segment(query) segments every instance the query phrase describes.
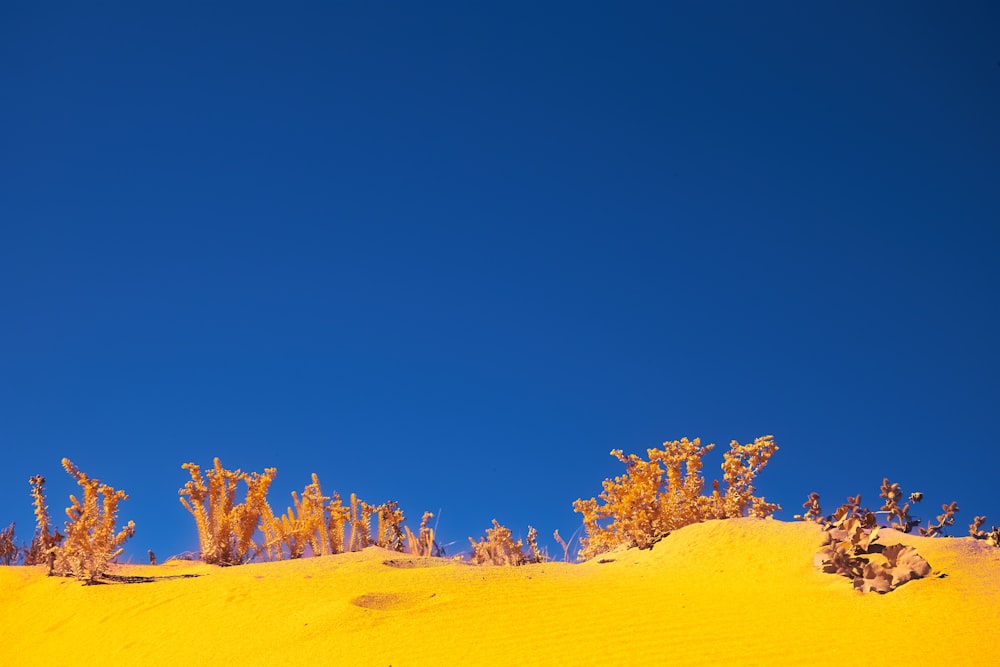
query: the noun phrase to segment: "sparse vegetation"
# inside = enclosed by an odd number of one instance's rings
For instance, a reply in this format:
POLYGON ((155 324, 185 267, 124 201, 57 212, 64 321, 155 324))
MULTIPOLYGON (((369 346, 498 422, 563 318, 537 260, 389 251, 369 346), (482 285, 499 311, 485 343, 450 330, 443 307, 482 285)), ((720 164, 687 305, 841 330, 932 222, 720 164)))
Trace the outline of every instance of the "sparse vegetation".
POLYGON ((912 579, 927 576, 932 570, 927 561, 921 557, 913 547, 896 544, 888 546, 876 543, 879 538, 879 529, 875 524, 874 513, 858 510, 857 503, 853 502, 841 506, 833 516, 831 521, 825 528, 827 535, 825 542, 814 558, 814 564, 825 573, 838 574, 851 579, 855 589, 863 593, 871 591, 886 593, 912 579))
MULTIPOLYGON (((259 557, 267 560, 336 554, 375 546, 419 556, 445 556, 429 522, 435 515, 425 511, 417 534, 404 525, 404 515, 395 500, 372 506, 352 493, 346 506, 337 492, 324 496, 316 473, 300 494, 292 492, 292 506, 276 517, 266 498, 277 471, 270 467, 259 473, 226 470, 217 457, 206 474, 193 462, 182 466, 192 477, 179 492, 181 503, 195 518, 204 563, 235 566, 259 557), (247 485, 243 503, 235 503, 240 481, 247 485)), ((605 481, 599 498, 575 501, 573 508, 584 517, 578 559, 588 559, 618 547, 648 548, 677 528, 707 520, 746 517, 768 518, 780 507, 755 494, 754 481, 778 449, 771 435, 743 445, 733 440, 721 466, 725 488, 716 479, 706 494, 702 458, 715 447, 687 438, 647 450, 648 460, 615 449, 610 453, 626 466, 625 474, 605 481)), ((13 524, 0 531, 0 565, 48 563, 50 574, 70 574, 91 583, 105 575, 110 562, 123 552, 121 545, 135 533, 133 521, 116 532, 117 507, 128 495, 82 473, 66 458, 63 466, 84 490, 82 502, 71 494, 64 535, 51 524, 44 494, 45 479, 38 474, 29 480, 37 527, 29 547, 15 545, 13 524)), ((833 515, 823 516, 819 493, 812 492, 802 507, 806 511, 794 518, 823 524, 827 536, 814 562, 821 570, 851 578, 857 590, 884 593, 930 572, 930 566, 911 546, 881 544, 876 513, 861 505, 861 495, 850 497, 833 515)), ((473 563, 514 566, 549 561, 547 552, 538 546, 537 531, 529 525, 525 540, 514 540, 511 531, 495 520, 479 541, 469 538, 473 563)), ((884 478, 880 490, 881 512, 888 515, 888 526, 907 533, 917 528, 922 536, 939 536, 954 524, 958 503, 942 504, 942 513, 922 528, 910 507, 922 500, 922 493, 910 493, 906 503, 900 486, 884 478)), ((968 529, 972 537, 1000 547, 1000 528, 981 530, 986 517, 977 516, 968 529)), ((567 562, 575 535, 567 543, 556 530, 553 535, 567 562)), ((151 549, 149 563, 157 561, 151 549)))
POLYGON ((0 530, 0 565, 8 566, 13 565, 18 561, 22 550, 14 543, 14 533, 15 525, 13 522, 6 527, 0 530))
POLYGON ((401 552, 409 550, 420 555, 443 555, 443 550, 434 540, 433 531, 425 526, 430 514, 425 515, 418 537, 403 526, 404 515, 395 500, 372 506, 352 494, 349 506, 345 506, 336 491, 330 498, 323 493, 316 473, 300 495, 292 491, 293 506, 280 516, 274 514, 266 498, 267 491, 276 474, 276 468, 267 468, 263 474, 226 470, 216 457, 213 468, 203 477, 198 466, 192 463, 183 465, 193 477, 180 492, 182 504, 196 517, 203 560, 207 563, 223 565, 240 565, 260 556, 268 560, 297 559, 309 554, 319 556, 359 550, 375 546, 401 552), (247 484, 246 501, 235 505, 237 485, 241 480, 247 484), (259 542, 253 541, 258 528, 264 538, 259 542), (373 516, 377 522, 373 534, 372 525, 373 516))
MULTIPOLYGON (((794 518, 823 523, 828 536, 814 559, 815 565, 826 573, 837 574, 851 578, 856 589, 862 592, 872 591, 885 593, 912 579, 927 576, 931 571, 930 565, 913 548, 899 544, 889 545, 876 544, 880 536, 876 514, 861 504, 861 494, 849 498, 832 516, 823 517, 818 493, 812 492, 803 506, 807 512, 794 518)), ((910 514, 910 506, 921 501, 924 495, 919 492, 909 494, 907 503, 901 504, 904 495, 898 483, 891 483, 884 477, 880 489, 880 497, 884 502, 879 511, 887 513, 890 528, 908 534, 917 528, 920 535, 930 537, 943 535, 946 528, 954 525, 954 515, 960 510, 956 502, 942 505, 942 514, 936 517, 936 522, 920 527, 920 520, 910 514)), ((975 537, 984 518, 977 516, 969 532, 975 537)))
POLYGON ((493 518, 493 528, 485 530, 485 535, 478 542, 469 537, 472 548, 471 560, 477 564, 518 566, 530 563, 542 562, 544 559, 537 546, 537 531, 529 526, 527 539, 528 545, 528 552, 523 551, 524 543, 520 540, 513 540, 511 531, 493 518))
POLYGON ((422 517, 421 523, 419 529, 419 533, 415 535, 408 527, 404 527, 406 535, 407 551, 412 554, 420 556, 430 556, 434 557, 445 556, 444 551, 435 541, 434 537, 435 531, 429 525, 429 521, 434 515, 430 512, 425 512, 422 517))
POLYGON ((24 561, 26 565, 49 564, 49 574, 53 573, 55 561, 55 549, 65 537, 52 525, 46 503, 44 490, 45 478, 39 474, 30 478, 32 502, 36 519, 36 529, 32 541, 27 550, 24 561))
POLYGON ((994 547, 1000 547, 1000 527, 993 526, 990 531, 985 531, 981 530, 981 526, 985 523, 986 516, 976 516, 972 524, 970 524, 969 530, 970 536, 975 539, 984 540, 990 545, 994 547))
POLYGON ((712 481, 712 495, 703 495, 705 483, 701 473, 703 456, 714 448, 712 444, 702 447, 699 439, 665 442, 662 449, 647 449, 648 462, 633 454, 626 456, 619 449, 610 453, 626 465, 626 474, 603 482, 602 505, 594 498, 574 502, 574 510, 582 514, 586 536, 581 542, 580 558, 587 559, 621 546, 647 548, 679 527, 708 520, 749 516, 767 518, 781 507, 755 495, 753 481, 778 449, 772 436, 764 436, 745 446, 733 440, 721 466, 727 490, 722 491, 718 481, 712 481))
POLYGON ((121 545, 134 534, 135 524, 130 520, 122 530, 116 532, 116 522, 119 502, 128 498, 127 494, 91 478, 81 471, 68 459, 63 458, 62 465, 83 490, 83 502, 70 495, 71 506, 66 509, 68 520, 65 524, 66 538, 52 527, 44 494, 44 478, 38 474, 30 479, 36 518, 36 532, 32 543, 25 553, 25 564, 48 563, 50 575, 71 575, 93 584, 106 574, 108 566, 122 551, 121 545))

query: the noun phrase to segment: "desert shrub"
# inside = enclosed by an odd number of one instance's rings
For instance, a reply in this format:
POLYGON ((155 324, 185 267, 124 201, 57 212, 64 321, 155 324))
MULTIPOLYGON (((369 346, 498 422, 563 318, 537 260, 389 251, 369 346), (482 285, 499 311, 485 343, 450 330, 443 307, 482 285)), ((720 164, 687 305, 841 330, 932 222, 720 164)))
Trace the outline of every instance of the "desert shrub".
MULTIPOLYGON (((74 495, 70 496, 71 505, 66 511, 69 520, 65 523, 66 536, 64 544, 49 548, 55 557, 50 571, 55 574, 70 574, 93 583, 106 572, 109 563, 123 551, 121 544, 134 535, 135 524, 130 520, 121 531, 116 532, 115 527, 119 502, 128 498, 127 494, 89 477, 77 468, 68 458, 63 458, 62 465, 84 491, 82 504, 74 495)), ((47 532, 47 527, 39 524, 39 532, 47 532)))
POLYGON ((511 531, 494 519, 492 528, 485 531, 485 537, 481 537, 478 542, 469 537, 469 541, 472 546, 471 560, 477 564, 518 566, 530 563, 542 562, 544 559, 537 546, 537 531, 529 526, 527 541, 528 545, 528 552, 523 551, 524 543, 520 540, 513 540, 511 531))
POLYGON ((879 538, 879 528, 874 525, 874 515, 868 513, 861 517, 856 515, 856 506, 845 504, 839 508, 825 528, 827 535, 822 547, 814 557, 814 565, 825 573, 838 574, 851 579, 855 589, 863 593, 873 591, 884 594, 912 579, 924 577, 931 573, 931 566, 912 547, 896 544, 888 546, 876 543, 879 538))
POLYGON ((255 556, 257 551, 253 539, 263 514, 270 511, 266 499, 267 491, 276 474, 276 468, 268 468, 262 473, 243 473, 239 469, 232 471, 222 468, 219 458, 214 458, 214 468, 202 475, 200 467, 193 463, 184 464, 182 468, 188 470, 192 478, 179 492, 181 502, 195 518, 198 531, 202 560, 206 563, 228 566, 246 563, 255 556), (248 486, 243 504, 235 504, 237 485, 241 480, 248 486))
MULTIPOLYGON (((285 515, 275 517, 268 504, 264 504, 261 519, 261 529, 265 537, 264 551, 270 560, 280 560, 282 556, 282 546, 287 548, 289 557, 294 559, 302 556, 307 545, 311 548, 313 554, 324 555, 336 552, 332 543, 324 503, 331 499, 323 495, 317 475, 313 473, 312 482, 304 488, 301 498, 293 491, 292 495, 294 508, 289 506, 285 515)), ((342 529, 340 546, 342 551, 342 529)))
POLYGON ((419 556, 426 556, 441 557, 445 555, 444 549, 434 540, 435 530, 428 525, 430 520, 435 515, 430 512, 424 512, 419 529, 419 533, 415 535, 408 527, 404 527, 406 538, 406 551, 411 554, 419 556))
POLYGON ((64 537, 52 524, 46 503, 44 488, 45 478, 39 474, 30 478, 32 502, 36 519, 36 529, 31 542, 25 553, 24 560, 25 565, 49 564, 49 574, 53 573, 55 558, 54 548, 60 544, 64 537))
POLYGON ((714 448, 713 444, 702 447, 699 439, 665 442, 662 449, 647 449, 648 461, 633 454, 626 456, 618 449, 610 453, 626 465, 626 474, 603 482, 602 505, 594 498, 575 501, 573 510, 582 514, 586 537, 581 539, 580 558, 586 559, 620 546, 647 548, 674 530, 687 525, 707 520, 750 516, 762 518, 771 516, 780 507, 754 495, 753 481, 778 449, 772 436, 764 436, 745 446, 733 440, 721 466, 726 487, 724 493, 718 481, 712 481, 712 495, 703 495, 705 481, 701 474, 703 456, 714 448))
MULTIPOLYGON (((919 492, 909 494, 907 503, 901 504, 904 495, 898 483, 890 483, 888 478, 884 478, 881 485, 879 497, 884 501, 879 511, 888 513, 889 527, 908 534, 917 528, 920 535, 931 537, 944 535, 945 529, 954 524, 954 515, 960 511, 956 502, 942 505, 942 514, 938 515, 935 523, 928 521, 926 527, 920 527, 921 520, 911 515, 910 511, 911 505, 921 502, 923 494, 919 492)), ((875 513, 861 505, 861 494, 848 498, 847 502, 841 506, 847 513, 847 518, 859 518, 865 528, 873 528, 876 522, 875 513)), ((818 493, 812 492, 802 507, 809 511, 801 515, 795 515, 796 519, 828 524, 834 521, 833 515, 824 517, 819 503, 820 497, 818 493)))
POLYGON ((0 565, 8 566, 16 564, 22 554, 22 549, 16 545, 14 538, 15 523, 13 522, 6 527, 0 530, 0 565))
POLYGON ((976 516, 969 528, 970 536, 975 539, 984 540, 993 547, 1000 547, 1000 527, 993 526, 990 531, 985 531, 981 530, 981 526, 985 523, 986 516, 976 516))
POLYGON ((350 506, 349 521, 351 530, 348 540, 348 551, 359 551, 369 546, 373 546, 374 542, 371 537, 371 517, 376 507, 359 499, 356 494, 352 493, 350 506))
POLYGON ((346 549, 352 551, 375 545, 400 552, 405 550, 404 514, 396 502, 391 500, 379 505, 370 505, 352 494, 350 508, 344 506, 337 492, 331 497, 323 496, 317 474, 313 473, 311 483, 305 487, 300 498, 296 493, 292 493, 294 507, 290 507, 282 517, 275 517, 268 506, 264 508, 261 527, 265 540, 263 549, 268 558, 273 560, 282 558, 282 546, 287 550, 290 558, 303 557, 307 545, 314 555, 325 555, 344 552, 345 526, 349 523, 352 528, 346 549), (373 515, 378 521, 373 537, 371 523, 373 515))
POLYGON ((403 527, 404 515, 396 502, 390 500, 376 507, 375 511, 378 523, 375 541, 376 545, 380 547, 400 552, 404 551, 404 532, 403 527))

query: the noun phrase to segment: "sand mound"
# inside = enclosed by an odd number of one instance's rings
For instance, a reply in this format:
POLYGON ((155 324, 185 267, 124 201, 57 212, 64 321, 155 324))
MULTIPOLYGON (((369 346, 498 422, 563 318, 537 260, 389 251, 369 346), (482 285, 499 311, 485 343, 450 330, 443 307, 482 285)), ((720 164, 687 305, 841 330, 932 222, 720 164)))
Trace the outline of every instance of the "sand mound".
POLYGON ((513 660, 520 664, 575 665, 862 665, 874 654, 910 665, 996 665, 996 633, 1000 623, 1000 550, 970 539, 924 538, 884 531, 882 542, 912 544, 944 577, 915 580, 886 595, 856 593, 847 579, 818 572, 811 561, 823 538, 818 525, 746 519, 708 522, 680 529, 648 550, 617 551, 583 564, 546 563, 515 568, 479 567, 437 559, 417 558, 373 548, 359 553, 229 568, 176 560, 159 566, 121 566, 114 574, 155 581, 84 587, 74 580, 44 577, 44 568, 0 567, 0 665, 81 664, 98 661, 142 665, 204 663, 351 665, 478 665, 513 660))

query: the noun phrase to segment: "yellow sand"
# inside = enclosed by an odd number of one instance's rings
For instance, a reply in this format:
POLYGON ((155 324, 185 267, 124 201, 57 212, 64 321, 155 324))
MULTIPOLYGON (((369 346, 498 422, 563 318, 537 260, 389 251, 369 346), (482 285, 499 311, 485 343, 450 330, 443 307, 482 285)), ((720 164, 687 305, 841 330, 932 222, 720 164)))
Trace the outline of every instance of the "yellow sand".
POLYGON ((886 531, 882 543, 911 543, 944 577, 915 580, 886 595, 856 593, 847 578, 819 573, 812 564, 823 535, 815 524, 745 519, 709 522, 680 529, 650 549, 620 551, 584 564, 547 563, 516 568, 486 567, 412 557, 370 547, 362 553, 224 568, 175 560, 159 566, 121 566, 117 574, 167 576, 188 573, 204 576, 161 580, 154 583, 83 586, 71 579, 45 577, 43 567, 0 567, 0 665, 120 664, 125 665, 209 664, 382 666, 528 664, 551 665, 826 665, 1000 665, 1000 550, 967 538, 923 538, 886 531))

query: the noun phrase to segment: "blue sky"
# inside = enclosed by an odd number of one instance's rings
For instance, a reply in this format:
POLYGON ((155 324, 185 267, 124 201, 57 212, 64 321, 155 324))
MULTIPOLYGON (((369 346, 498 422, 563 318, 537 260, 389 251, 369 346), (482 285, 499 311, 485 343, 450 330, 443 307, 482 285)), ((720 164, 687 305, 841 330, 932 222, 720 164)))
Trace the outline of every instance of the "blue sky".
MULTIPOLYGON (((820 491, 829 510, 854 492, 874 506, 883 475, 927 496, 917 515, 931 519, 942 502, 959 501, 958 534, 979 513, 1000 524, 996 445, 1000 136, 1000 11, 995 3, 603 3, 287 3, 173 3, 5 4, 0 13, 0 337, 0 522, 31 536, 30 475, 47 476, 52 514, 60 518, 74 484, 58 465, 61 457, 130 494, 120 517, 137 521, 129 557, 197 550, 194 522, 177 500, 187 461, 253 470, 279 468, 270 498, 277 510, 317 472, 325 490, 399 502, 415 529, 423 510, 440 511, 439 535, 455 553, 497 519, 523 536, 528 526, 568 536, 580 525, 571 501, 599 493, 601 479, 623 471, 608 450, 635 452, 687 435, 720 445, 773 433, 781 448, 757 486, 790 519, 810 491, 820 491)), ((706 461, 706 473, 719 476, 720 450, 706 461)))

